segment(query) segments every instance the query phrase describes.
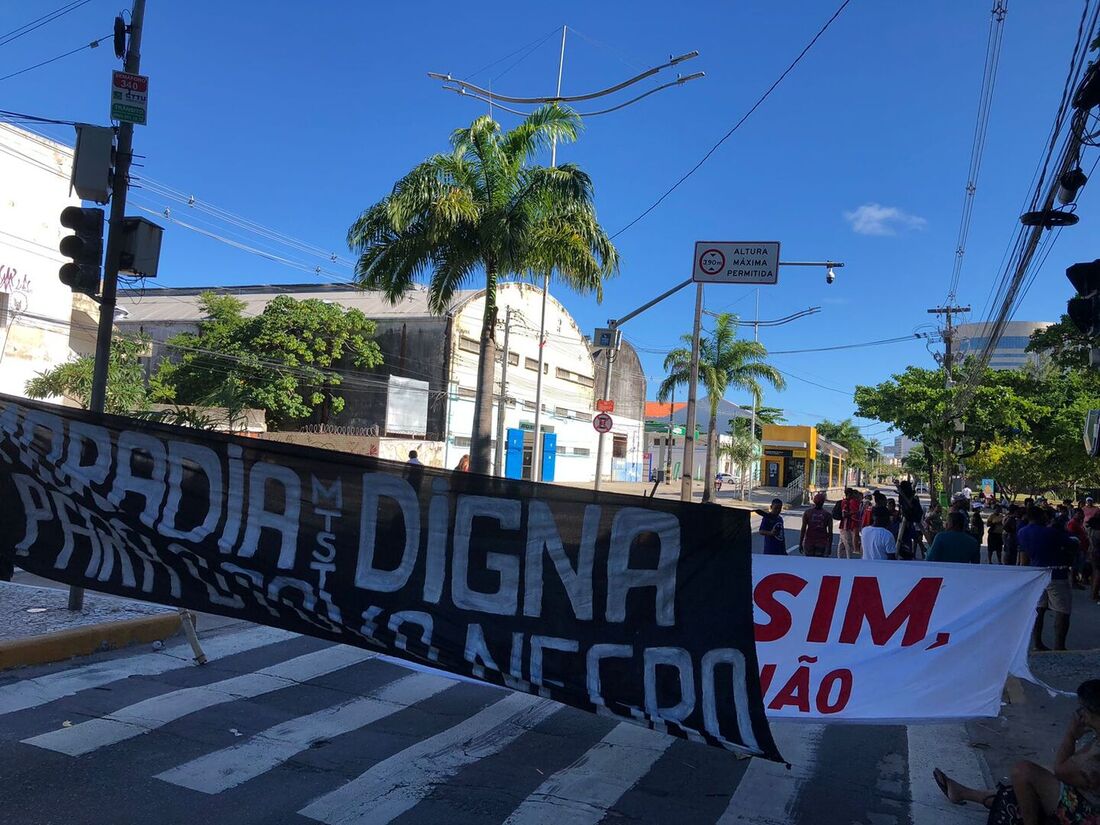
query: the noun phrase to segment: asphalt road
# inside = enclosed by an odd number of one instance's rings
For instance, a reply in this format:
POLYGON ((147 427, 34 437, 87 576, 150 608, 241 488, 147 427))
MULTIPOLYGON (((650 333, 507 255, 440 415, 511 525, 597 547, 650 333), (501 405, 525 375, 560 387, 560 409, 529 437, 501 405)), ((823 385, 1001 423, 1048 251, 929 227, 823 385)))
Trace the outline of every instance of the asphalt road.
POLYGON ((791 767, 750 760, 527 696, 411 670, 361 651, 242 623, 205 636, 210 664, 199 668, 179 642, 157 653, 148 646, 61 664, 0 674, 0 821, 28 825, 234 823, 422 824, 732 823, 825 825, 982 822, 980 815, 944 804, 928 778, 933 765, 967 752, 963 725, 911 729, 901 726, 774 725, 776 737, 791 767))

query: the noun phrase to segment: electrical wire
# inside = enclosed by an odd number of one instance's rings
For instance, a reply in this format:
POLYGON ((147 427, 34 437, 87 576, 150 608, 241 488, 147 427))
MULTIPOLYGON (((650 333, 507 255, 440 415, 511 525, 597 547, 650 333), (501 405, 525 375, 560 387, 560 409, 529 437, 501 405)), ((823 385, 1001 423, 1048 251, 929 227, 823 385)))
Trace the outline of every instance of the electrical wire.
POLYGON ((49 13, 0 36, 0 47, 8 44, 87 4, 92 0, 75 0, 49 13))
MULTIPOLYGON (((0 83, 26 73, 38 68, 48 65, 85 50, 98 48, 101 43, 107 40, 112 39, 113 35, 107 35, 91 42, 56 56, 0 77, 0 83)), ((58 122, 56 121, 44 121, 47 122, 58 122)))
POLYGON ((706 152, 700 160, 638 216, 610 236, 612 240, 625 232, 652 212, 670 195, 702 166, 726 140, 734 134, 770 96, 772 93, 802 60, 849 4, 851 0, 844 0, 838 8, 792 62, 767 89, 741 118, 706 152))
POLYGON ((810 353, 852 349, 915 341, 928 336, 915 333, 909 335, 873 341, 842 345, 819 347, 808 349, 782 350, 768 350, 768 356, 810 353))

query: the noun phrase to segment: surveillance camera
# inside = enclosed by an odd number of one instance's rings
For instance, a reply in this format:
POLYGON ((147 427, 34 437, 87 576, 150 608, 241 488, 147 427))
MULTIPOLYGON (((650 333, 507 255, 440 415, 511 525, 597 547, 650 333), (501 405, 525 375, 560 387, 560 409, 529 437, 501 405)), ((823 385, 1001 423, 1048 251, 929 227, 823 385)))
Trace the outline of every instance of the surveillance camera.
POLYGON ((834 283, 836 276, 833 267, 828 267, 826 275, 826 283, 830 284, 834 283))

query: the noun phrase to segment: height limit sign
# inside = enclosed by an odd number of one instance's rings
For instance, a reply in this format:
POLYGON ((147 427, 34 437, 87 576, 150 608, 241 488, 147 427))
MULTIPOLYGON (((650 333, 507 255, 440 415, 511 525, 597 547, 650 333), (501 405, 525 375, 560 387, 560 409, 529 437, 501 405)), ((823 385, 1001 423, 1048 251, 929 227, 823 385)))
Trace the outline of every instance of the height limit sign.
POLYGON ((110 119, 139 125, 147 125, 148 77, 114 70, 112 74, 111 107, 110 119))
POLYGON ((703 283, 776 284, 778 279, 780 242, 730 242, 696 241, 692 280, 703 283))

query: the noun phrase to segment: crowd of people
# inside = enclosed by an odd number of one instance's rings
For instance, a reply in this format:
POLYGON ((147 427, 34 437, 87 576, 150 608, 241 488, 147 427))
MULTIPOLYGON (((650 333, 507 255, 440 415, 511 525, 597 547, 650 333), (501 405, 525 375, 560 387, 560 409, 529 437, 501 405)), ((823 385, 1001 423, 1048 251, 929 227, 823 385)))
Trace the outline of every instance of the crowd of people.
MULTIPOLYGON (((1021 502, 974 500, 966 494, 957 495, 946 510, 936 501, 924 508, 910 482, 900 481, 896 500, 879 491, 863 493, 850 488, 829 508, 824 493, 817 493, 801 518, 798 547, 804 556, 832 557, 834 532, 839 534, 836 557, 876 560, 915 560, 981 564, 983 543, 987 564, 1050 568, 1051 578, 1038 605, 1032 640, 1034 650, 1049 650, 1042 637, 1047 613, 1052 614, 1055 650, 1064 650, 1072 611, 1072 589, 1091 589, 1091 600, 1100 605, 1100 509, 1090 496, 1076 504, 1068 500, 1057 504, 1040 497, 1021 502)), ((759 510, 765 554, 786 555, 781 499, 774 499, 768 511, 759 510)))

